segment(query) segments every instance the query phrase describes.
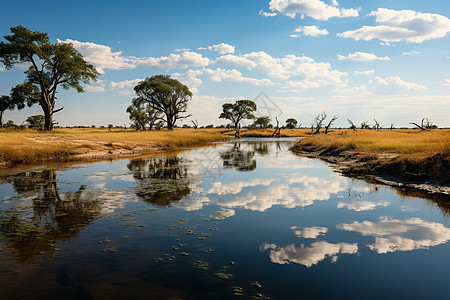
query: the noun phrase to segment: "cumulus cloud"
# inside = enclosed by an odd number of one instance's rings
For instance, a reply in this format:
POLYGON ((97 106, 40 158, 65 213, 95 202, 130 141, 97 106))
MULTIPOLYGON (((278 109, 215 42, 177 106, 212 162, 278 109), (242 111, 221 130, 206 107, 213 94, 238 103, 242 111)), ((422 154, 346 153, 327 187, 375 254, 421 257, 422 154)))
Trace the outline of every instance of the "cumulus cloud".
POLYGON ((318 20, 327 20, 333 17, 357 17, 359 14, 357 9, 349 9, 339 8, 337 1, 333 1, 331 5, 329 5, 324 2, 320 0, 270 0, 269 7, 271 11, 280 13, 293 18, 298 14, 303 18, 306 16, 318 20))
POLYGON ((373 70, 368 70, 364 71, 354 71, 354 75, 372 75, 376 72, 373 70))
POLYGON ((354 61, 363 61, 382 60, 389 60, 391 59, 387 56, 383 57, 379 57, 372 53, 356 52, 354 53, 350 53, 346 56, 340 55, 338 55, 338 59, 341 60, 346 60, 348 59, 354 61))
POLYGON ((259 11, 259 15, 260 15, 264 17, 272 17, 277 15, 277 13, 274 13, 266 12, 262 10, 259 11))
POLYGON ((229 81, 245 83, 249 83, 253 85, 260 86, 272 86, 276 84, 269 79, 260 79, 244 77, 242 73, 235 69, 229 70, 225 70, 220 68, 214 69, 216 70, 210 69, 205 69, 205 73, 211 76, 211 80, 218 82, 225 81, 229 81))
POLYGON ((438 14, 424 13, 418 12, 411 10, 396 10, 380 8, 376 11, 372 11, 368 16, 375 16, 377 23, 382 24, 377 26, 367 26, 351 31, 346 31, 337 35, 344 38, 352 38, 355 40, 363 40, 367 41, 375 39, 378 39, 384 42, 398 42, 402 41, 414 43, 421 43, 426 40, 441 38, 445 36, 450 30, 450 19, 444 16, 438 14))
POLYGON ((318 237, 319 236, 323 235, 328 232, 328 228, 324 227, 319 227, 315 226, 311 227, 306 227, 301 230, 298 230, 298 228, 294 226, 292 226, 291 229, 294 230, 294 234, 298 237, 301 238, 301 237, 305 238, 309 238, 313 239, 318 237))
POLYGON ((202 80, 197 77, 203 74, 203 71, 199 70, 189 70, 184 73, 176 73, 172 74, 172 77, 178 80, 182 83, 189 87, 189 89, 195 94, 199 93, 197 87, 201 85, 203 83, 202 80))
POLYGON ((294 34, 290 36, 292 37, 307 36, 317 37, 321 35, 327 35, 330 33, 325 29, 319 29, 319 27, 315 25, 311 26, 300 26, 296 29, 293 31, 298 34, 294 34))
POLYGON ((355 243, 339 243, 335 244, 324 241, 320 241, 311 244, 310 247, 305 247, 303 244, 297 247, 293 244, 284 247, 280 247, 275 244, 269 244, 265 243, 260 246, 260 250, 263 251, 270 250, 270 259, 273 263, 282 264, 287 264, 294 263, 302 265, 308 268, 319 263, 327 258, 331 258, 332 263, 336 263, 339 254, 356 254, 358 251, 358 245, 355 243))
POLYGON ((403 52, 402 55, 408 55, 419 54, 422 52, 413 51, 409 51, 411 52, 403 52))
POLYGON ((312 58, 304 56, 286 55, 280 58, 273 57, 262 51, 239 55, 233 55, 229 54, 217 58, 215 62, 230 64, 243 67, 249 70, 256 70, 274 79, 286 80, 296 76, 302 78, 296 81, 300 87, 307 88, 327 85, 330 84, 342 84, 347 73, 335 70, 331 70, 331 64, 323 62, 315 62, 312 58))
POLYGON ((173 53, 167 56, 143 58, 139 60, 138 65, 148 67, 155 67, 160 68, 167 71, 171 69, 185 69, 191 67, 204 67, 208 65, 211 59, 202 56, 202 54, 190 51, 185 51, 180 54, 175 54, 173 53))
POLYGON ((143 80, 144 79, 135 79, 133 80, 127 80, 119 82, 110 82, 109 84, 110 88, 114 90, 118 90, 120 95, 130 95, 134 93, 133 89, 136 84, 143 80))
POLYGON ((376 223, 368 221, 358 222, 356 221, 350 224, 342 224, 338 225, 338 229, 357 232, 365 236, 375 236, 375 243, 367 245, 369 249, 381 254, 398 251, 409 251, 417 249, 424 249, 446 243, 450 240, 450 229, 440 223, 425 221, 418 218, 414 218, 403 220, 392 219, 387 217, 383 217, 376 223))
POLYGON ((218 44, 206 47, 200 47, 199 50, 209 50, 218 52, 220 54, 225 54, 234 53, 235 51, 235 47, 231 45, 225 43, 222 43, 218 44))
POLYGON ((214 212, 214 214, 210 215, 210 217, 218 220, 225 219, 231 217, 235 215, 235 211, 232 209, 222 209, 219 211, 214 212))
POLYGON ((121 51, 113 52, 109 46, 102 45, 89 42, 82 42, 74 40, 68 39, 63 41, 58 39, 58 43, 69 43, 73 45, 73 47, 81 53, 86 61, 95 65, 100 73, 104 73, 104 69, 118 70, 125 69, 132 69, 136 67, 136 58, 123 56, 121 51))
POLYGON ((338 202, 337 208, 346 208, 349 210, 357 211, 358 212, 363 211, 367 211, 375 209, 378 207, 386 207, 390 205, 390 203, 388 202, 379 202, 361 201, 357 201, 359 202, 346 203, 342 202, 338 202))
POLYGON ((241 192, 243 188, 249 187, 262 186, 269 186, 273 182, 277 180, 275 179, 256 178, 249 181, 242 181, 227 183, 223 183, 218 181, 212 183, 212 187, 206 191, 209 194, 225 195, 228 194, 237 194, 241 192))
POLYGON ((85 89, 86 92, 104 92, 105 90, 104 86, 87 86, 85 89))
POLYGON ((441 85, 443 86, 447 87, 450 86, 450 79, 446 79, 444 84, 441 85))
POLYGON ((412 90, 419 91, 426 90, 425 86, 415 83, 404 81, 400 77, 396 76, 392 76, 386 78, 376 77, 373 79, 368 81, 368 83, 361 86, 351 88, 341 89, 337 89, 333 91, 340 93, 348 93, 350 94, 360 92, 368 92, 381 91, 388 92, 386 91, 393 92, 403 90, 412 90))

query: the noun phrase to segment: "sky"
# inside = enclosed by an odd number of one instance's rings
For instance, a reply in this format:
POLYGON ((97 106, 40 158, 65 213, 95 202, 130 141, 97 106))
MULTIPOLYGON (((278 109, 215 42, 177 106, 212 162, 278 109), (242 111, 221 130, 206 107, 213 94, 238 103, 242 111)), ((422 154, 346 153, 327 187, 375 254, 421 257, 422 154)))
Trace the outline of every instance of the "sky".
MULTIPOLYGON (((374 118, 383 126, 410 127, 409 121, 419 123, 425 116, 440 127, 450 127, 450 3, 446 0, 368 0, 364 1, 308 0, 185 1, 23 1, 3 2, 0 23, 0 38, 10 34, 10 27, 20 25, 48 34, 52 43, 71 43, 101 74, 97 81, 85 87, 85 93, 80 94, 73 90, 59 90, 56 108, 65 107, 53 117, 62 126, 89 125, 129 125, 126 109, 134 96, 133 88, 140 80, 159 74, 167 74, 187 85, 194 94, 187 110, 193 117, 177 122, 179 126, 197 120, 200 126, 227 124, 226 120, 218 119, 222 104, 242 99, 253 99, 258 105, 257 116, 278 117, 282 126, 287 118, 294 118, 304 126, 309 127, 318 113, 325 112, 329 116, 338 116, 335 127, 349 127, 348 118, 356 124, 367 121, 374 126, 374 118)), ((0 95, 9 94, 11 87, 24 81, 24 66, 18 65, 7 71, 0 64, 0 95)), ((21 124, 28 116, 43 113, 39 105, 19 111, 6 111, 3 118, 21 124)))

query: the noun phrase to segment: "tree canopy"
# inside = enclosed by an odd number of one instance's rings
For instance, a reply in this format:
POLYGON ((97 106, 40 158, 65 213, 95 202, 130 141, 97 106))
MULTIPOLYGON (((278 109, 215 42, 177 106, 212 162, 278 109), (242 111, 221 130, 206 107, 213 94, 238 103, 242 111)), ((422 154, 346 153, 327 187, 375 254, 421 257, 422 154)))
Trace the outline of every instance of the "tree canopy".
POLYGON ((260 129, 266 129, 271 121, 269 116, 260 116, 259 118, 258 116, 254 122, 254 125, 260 127, 260 129))
POLYGON ((234 103, 226 103, 221 106, 223 110, 219 117, 219 118, 226 119, 230 120, 234 125, 234 129, 237 130, 239 124, 242 119, 255 119, 253 112, 257 111, 257 107, 256 103, 250 100, 239 100, 234 103))
POLYGON ((50 43, 47 33, 37 31, 33 31, 21 25, 10 28, 12 34, 3 37, 6 41, 0 42, 0 62, 3 63, 6 69, 11 69, 15 64, 22 63, 29 63, 28 70, 24 72, 27 76, 25 82, 14 87, 11 92, 11 98, 15 97, 15 101, 23 106, 26 104, 30 106, 37 103, 42 107, 45 118, 45 123, 44 130, 53 130, 53 114, 63 109, 55 109, 55 104, 57 89, 60 86, 64 89, 74 88, 79 93, 83 92, 82 83, 86 84, 97 79, 99 73, 93 65, 86 62, 78 51, 74 49, 72 45, 67 43, 60 43, 54 44, 50 43))
POLYGON ((134 89, 137 97, 133 100, 137 103, 143 103, 147 104, 149 108, 153 109, 157 112, 162 114, 164 116, 157 118, 162 120, 166 123, 169 130, 173 129, 177 120, 183 119, 188 117, 191 115, 183 115, 187 110, 188 101, 192 98, 192 94, 188 87, 177 80, 171 78, 167 75, 156 75, 139 82, 134 89))
POLYGON ((142 101, 137 101, 140 99, 133 99, 132 103, 126 110, 129 115, 129 119, 134 123, 132 123, 136 130, 143 129, 141 130, 146 130, 146 126, 148 125, 150 131, 154 126, 159 117, 160 113, 156 111, 156 110, 143 104, 142 101))
POLYGON ((286 121, 286 127, 289 129, 294 129, 297 125, 298 122, 297 121, 295 118, 288 118, 286 121))

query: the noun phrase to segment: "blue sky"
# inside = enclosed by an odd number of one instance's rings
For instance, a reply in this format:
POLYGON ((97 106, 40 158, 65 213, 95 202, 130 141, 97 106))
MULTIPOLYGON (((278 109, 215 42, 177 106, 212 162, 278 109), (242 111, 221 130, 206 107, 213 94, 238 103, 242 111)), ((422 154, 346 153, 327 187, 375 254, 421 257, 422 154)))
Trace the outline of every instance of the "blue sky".
MULTIPOLYGON (((84 94, 60 90, 57 106, 65 109, 54 116, 60 125, 121 125, 130 123, 125 111, 133 96, 133 86, 141 80, 156 74, 169 74, 189 86, 194 95, 188 111, 201 125, 226 123, 218 118, 222 104, 244 98, 256 100, 260 107, 258 114, 276 116, 283 122, 292 116, 307 127, 319 112, 340 116, 335 126, 348 126, 347 117, 358 124, 365 120, 372 124, 375 117, 382 125, 408 126, 410 121, 419 122, 425 116, 441 127, 450 127, 450 34, 450 4, 444 0, 346 1, 324 0, 180 1, 78 1, 73 3, 56 1, 33 1, 9 2, 2 5, 4 13, 0 21, 0 36, 8 35, 10 26, 23 25, 33 30, 47 32, 53 42, 70 42, 92 63, 98 67, 102 74, 97 82, 87 86, 84 94)), ((24 80, 23 67, 18 66, 9 71, 1 70, 0 75, 0 94, 9 94, 10 88, 24 80)), ((4 120, 11 119, 20 124, 30 115, 41 113, 40 106, 5 113, 4 120)))

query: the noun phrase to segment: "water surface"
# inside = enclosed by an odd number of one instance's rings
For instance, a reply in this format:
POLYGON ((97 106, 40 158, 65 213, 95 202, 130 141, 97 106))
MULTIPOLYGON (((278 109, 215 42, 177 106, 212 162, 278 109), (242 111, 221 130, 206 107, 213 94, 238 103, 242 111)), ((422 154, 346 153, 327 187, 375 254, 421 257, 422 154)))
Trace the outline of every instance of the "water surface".
POLYGON ((173 155, 87 164, 74 167, 45 167, 16 171, 0 178, 0 299, 142 299, 302 299, 444 299, 450 297, 446 283, 450 274, 450 228, 446 206, 422 198, 403 196, 392 188, 343 177, 322 161, 294 155, 288 150, 294 139, 263 140, 249 139, 190 150, 173 155))

